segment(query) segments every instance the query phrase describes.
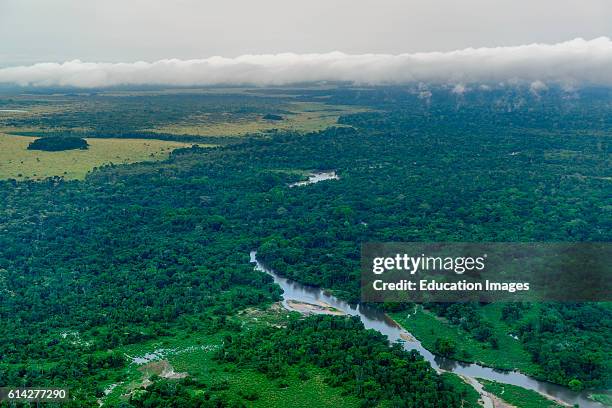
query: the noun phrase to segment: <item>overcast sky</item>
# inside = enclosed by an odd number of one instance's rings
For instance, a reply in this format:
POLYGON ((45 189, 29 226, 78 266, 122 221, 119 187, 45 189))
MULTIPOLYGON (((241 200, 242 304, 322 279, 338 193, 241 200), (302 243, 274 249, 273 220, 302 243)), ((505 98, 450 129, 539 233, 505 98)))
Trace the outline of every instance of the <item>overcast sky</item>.
POLYGON ((370 84, 401 83, 446 83, 464 93, 467 84, 526 84, 539 93, 552 83, 570 87, 586 84, 612 86, 612 0, 173 0, 0 0, 0 84, 17 84, 25 86, 72 86, 90 88, 123 85, 207 85, 230 84, 281 85, 299 82, 342 81, 370 84))
POLYGON ((528 44, 533 42, 558 43, 579 37, 590 39, 602 36, 612 37, 612 0, 222 0, 0 0, 0 66, 26 65, 36 62, 58 62, 76 59, 97 62, 115 62, 152 61, 168 58, 192 59, 217 55, 232 57, 241 55, 284 52, 305 53, 339 51, 351 54, 372 53, 408 53, 418 51, 446 51, 470 47, 490 47, 528 44))

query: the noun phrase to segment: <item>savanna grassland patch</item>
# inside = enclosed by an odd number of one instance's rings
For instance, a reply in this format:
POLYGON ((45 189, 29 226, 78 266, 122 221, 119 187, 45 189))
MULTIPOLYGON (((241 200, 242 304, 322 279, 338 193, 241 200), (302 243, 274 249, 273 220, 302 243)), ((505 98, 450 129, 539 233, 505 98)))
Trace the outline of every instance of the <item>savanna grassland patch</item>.
POLYGON ((37 138, 31 137, 9 135, 0 133, 0 178, 21 180, 30 179, 42 179, 53 176, 60 176, 66 179, 82 179, 92 168, 112 163, 117 164, 123 164, 144 161, 162 160, 168 157, 171 151, 177 148, 190 146, 184 143, 155 140, 133 139, 107 139, 95 138, 86 139, 90 147, 86 150, 46 151, 28 150, 29 144, 37 138))

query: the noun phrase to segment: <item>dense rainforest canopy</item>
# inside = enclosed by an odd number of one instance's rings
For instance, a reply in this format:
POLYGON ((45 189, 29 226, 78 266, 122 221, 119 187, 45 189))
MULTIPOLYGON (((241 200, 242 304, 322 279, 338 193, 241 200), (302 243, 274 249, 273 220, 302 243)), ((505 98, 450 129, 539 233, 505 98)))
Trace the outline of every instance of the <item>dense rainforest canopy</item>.
MULTIPOLYGON (((127 364, 114 348, 161 337, 173 330, 230 331, 218 360, 253 367, 266 373, 304 362, 324 369, 363 401, 393 400, 396 406, 459 406, 459 390, 439 379, 419 356, 386 346, 384 340, 346 318, 307 318, 283 327, 244 334, 227 319, 243 308, 277 302, 281 294, 266 275, 252 269, 248 254, 253 248, 270 267, 296 280, 328 288, 349 301, 359 298, 359 243, 370 241, 611 241, 609 130, 612 124, 609 94, 589 90, 578 99, 564 99, 558 94, 537 98, 530 94, 482 92, 462 98, 440 89, 429 102, 403 89, 340 90, 332 93, 330 103, 371 105, 372 111, 341 117, 342 126, 304 135, 290 132, 251 137, 224 147, 177 149, 166 162, 103 167, 77 183, 55 178, 39 182, 0 181, 0 287, 0 383, 21 385, 70 384, 95 407, 95 382, 104 379, 104 369, 127 364), (315 169, 335 169, 340 179, 293 188, 287 186, 315 169), (337 341, 342 347, 331 349, 319 346, 320 336, 337 341), (359 369, 344 362, 367 359, 371 362, 359 369), (79 341, 64 342, 66 331, 79 333, 79 341)), ((525 321, 520 308, 505 313, 545 379, 563 384, 576 379, 585 387, 609 387, 612 314, 608 304, 548 304, 525 321)), ((495 342, 478 321, 477 304, 459 311, 443 305, 427 305, 454 324, 463 326, 482 342, 495 342)), ((170 391, 158 382, 144 398, 156 398, 170 391)), ((317 98, 322 91, 310 91, 303 98, 317 98)))

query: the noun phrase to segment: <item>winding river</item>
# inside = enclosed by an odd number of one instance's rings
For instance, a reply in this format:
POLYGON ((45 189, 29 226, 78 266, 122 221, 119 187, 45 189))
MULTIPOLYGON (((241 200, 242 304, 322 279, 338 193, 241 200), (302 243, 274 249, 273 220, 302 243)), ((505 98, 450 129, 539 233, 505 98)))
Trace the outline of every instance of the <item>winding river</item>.
POLYGON ((255 250, 250 255, 256 269, 271 275, 276 283, 283 289, 283 303, 287 308, 287 301, 291 300, 313 304, 326 303, 348 315, 358 316, 366 328, 375 330, 387 336, 390 342, 401 341, 406 350, 416 349, 436 370, 443 370, 452 372, 470 379, 481 378, 514 385, 533 390, 550 396, 560 402, 570 405, 578 404, 582 408, 601 408, 605 406, 589 399, 587 392, 575 392, 558 385, 535 379, 515 371, 504 371, 436 356, 423 347, 420 342, 415 339, 384 313, 373 308, 358 304, 350 304, 326 293, 318 287, 304 285, 278 275, 272 270, 266 267, 257 260, 255 250))

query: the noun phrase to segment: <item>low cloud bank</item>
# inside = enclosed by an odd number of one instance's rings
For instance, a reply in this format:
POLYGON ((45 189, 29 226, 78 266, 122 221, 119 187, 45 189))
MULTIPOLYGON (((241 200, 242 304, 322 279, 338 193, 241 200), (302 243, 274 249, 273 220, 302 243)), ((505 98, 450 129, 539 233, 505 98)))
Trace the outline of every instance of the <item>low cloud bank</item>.
POLYGON ((527 83, 540 89, 551 83, 566 86, 597 85, 612 86, 612 41, 607 36, 591 40, 577 39, 556 44, 533 44, 520 46, 488 48, 471 48, 449 52, 432 52, 394 55, 382 54, 351 55, 338 52, 319 54, 306 54, 246 55, 235 58, 212 57, 205 59, 186 60, 170 59, 153 62, 115 63, 93 63, 76 60, 62 63, 44 63, 0 69, 0 83, 28 86, 63 86, 87 88, 126 85, 169 85, 182 86, 205 85, 284 85, 303 82, 346 81, 361 84, 399 84, 420 82, 450 84, 485 83, 527 83))

